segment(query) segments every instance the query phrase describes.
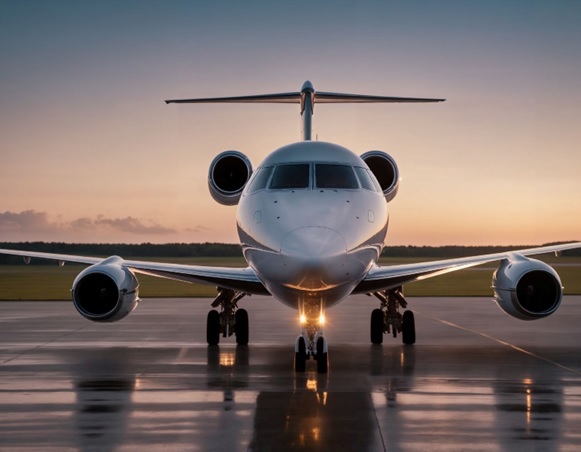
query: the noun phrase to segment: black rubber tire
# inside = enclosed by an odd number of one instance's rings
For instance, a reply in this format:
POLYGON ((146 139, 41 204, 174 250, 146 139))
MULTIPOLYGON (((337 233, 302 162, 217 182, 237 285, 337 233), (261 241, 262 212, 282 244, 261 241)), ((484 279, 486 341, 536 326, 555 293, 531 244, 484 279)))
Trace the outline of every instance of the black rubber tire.
POLYGON ((238 309, 235 314, 235 327, 236 343, 239 345, 247 345, 249 340, 249 319, 247 311, 244 309, 238 309))
POLYGON ((208 312, 207 321, 207 341, 208 345, 218 345, 220 337, 220 316, 217 310, 212 310, 208 312))
POLYGON ((328 372, 328 353, 324 352, 324 339, 321 337, 319 337, 316 344, 317 358, 317 372, 320 374, 324 374, 328 372))
POLYGON ((304 338, 300 337, 298 347, 298 352, 295 352, 295 372, 300 372, 301 373, 305 372, 306 368, 306 346, 304 338))
POLYGON ((412 311, 404 311, 402 319, 402 342, 407 345, 412 345, 416 342, 415 323, 414 315, 412 311))
POLYGON ((383 340, 384 316, 383 312, 379 309, 374 309, 371 314, 370 331, 370 339, 373 344, 382 344, 383 340))

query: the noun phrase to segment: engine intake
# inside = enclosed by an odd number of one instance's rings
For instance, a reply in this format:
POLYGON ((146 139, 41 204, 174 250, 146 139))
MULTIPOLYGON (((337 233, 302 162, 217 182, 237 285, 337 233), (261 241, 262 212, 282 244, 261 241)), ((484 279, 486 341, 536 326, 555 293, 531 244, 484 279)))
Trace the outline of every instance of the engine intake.
POLYGON ((137 307, 139 301, 138 294, 138 281, 134 274, 128 269, 122 266, 122 259, 117 256, 113 256, 97 264, 88 267, 78 275, 73 284, 72 293, 74 306, 83 317, 96 322, 112 322, 117 321, 125 317, 137 307))
POLYGON ((372 150, 361 155, 361 157, 367 165, 376 178, 380 185, 387 202, 389 202, 395 198, 399 187, 399 169, 394 159, 388 154, 382 151, 376 150, 372 150))
POLYGON ((533 320, 546 317, 554 313, 560 305, 562 298, 562 285, 559 277, 555 270, 546 263, 521 256, 517 256, 503 262, 493 275, 493 287, 495 294, 495 301, 502 310, 514 317, 524 320, 533 320))
POLYGON ((214 200, 223 205, 234 205, 238 204, 241 194, 253 171, 252 165, 249 159, 239 151, 230 150, 223 152, 216 156, 210 165, 208 178, 209 190, 214 200))

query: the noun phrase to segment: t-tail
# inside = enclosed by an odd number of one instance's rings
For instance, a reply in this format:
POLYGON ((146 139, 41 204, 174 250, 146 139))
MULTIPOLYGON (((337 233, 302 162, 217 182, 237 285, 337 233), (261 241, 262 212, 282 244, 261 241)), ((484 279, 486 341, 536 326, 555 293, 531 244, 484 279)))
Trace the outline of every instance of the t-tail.
POLYGON ((306 81, 303 85, 300 92, 294 92, 254 95, 246 96, 203 98, 168 100, 164 101, 168 104, 171 103, 296 103, 300 104, 300 110, 302 118, 302 139, 308 141, 312 139, 312 117, 314 113, 314 105, 317 103, 414 103, 437 102, 445 101, 445 99, 427 98, 418 98, 383 96, 353 94, 343 93, 324 92, 316 91, 310 81, 306 81))

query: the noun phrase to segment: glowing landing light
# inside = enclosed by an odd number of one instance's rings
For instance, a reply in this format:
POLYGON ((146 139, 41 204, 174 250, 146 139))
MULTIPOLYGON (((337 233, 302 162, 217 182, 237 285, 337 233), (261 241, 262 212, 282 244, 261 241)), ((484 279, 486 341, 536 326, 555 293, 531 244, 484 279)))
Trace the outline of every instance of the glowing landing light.
POLYGON ((303 314, 301 314, 300 317, 300 324, 303 325, 306 323, 306 316, 303 314))
POLYGON ((325 316, 322 312, 319 317, 319 325, 324 325, 325 323, 325 316))

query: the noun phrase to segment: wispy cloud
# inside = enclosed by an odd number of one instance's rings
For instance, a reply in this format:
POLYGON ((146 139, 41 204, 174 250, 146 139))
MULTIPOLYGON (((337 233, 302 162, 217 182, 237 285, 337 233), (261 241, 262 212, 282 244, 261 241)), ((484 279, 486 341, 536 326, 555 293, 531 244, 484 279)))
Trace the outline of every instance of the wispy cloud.
POLYGON ((108 218, 100 214, 95 218, 82 217, 71 221, 52 221, 47 213, 30 210, 15 212, 8 211, 0 212, 0 232, 7 233, 42 233, 49 234, 61 232, 71 232, 75 231, 94 232, 102 231, 107 232, 119 232, 142 235, 167 235, 178 232, 174 229, 163 226, 151 220, 145 220, 129 216, 122 218, 108 218))
POLYGON ((59 228, 57 223, 51 223, 46 212, 38 212, 34 210, 27 210, 19 213, 8 211, 1 213, 0 211, 0 231, 10 232, 15 231, 53 230, 59 228))
POLYGON ((94 221, 95 225, 100 226, 104 225, 110 227, 115 230, 137 234, 157 234, 164 235, 177 232, 173 229, 165 227, 150 221, 148 221, 146 225, 142 220, 132 217, 118 218, 113 219, 100 216, 94 221))

